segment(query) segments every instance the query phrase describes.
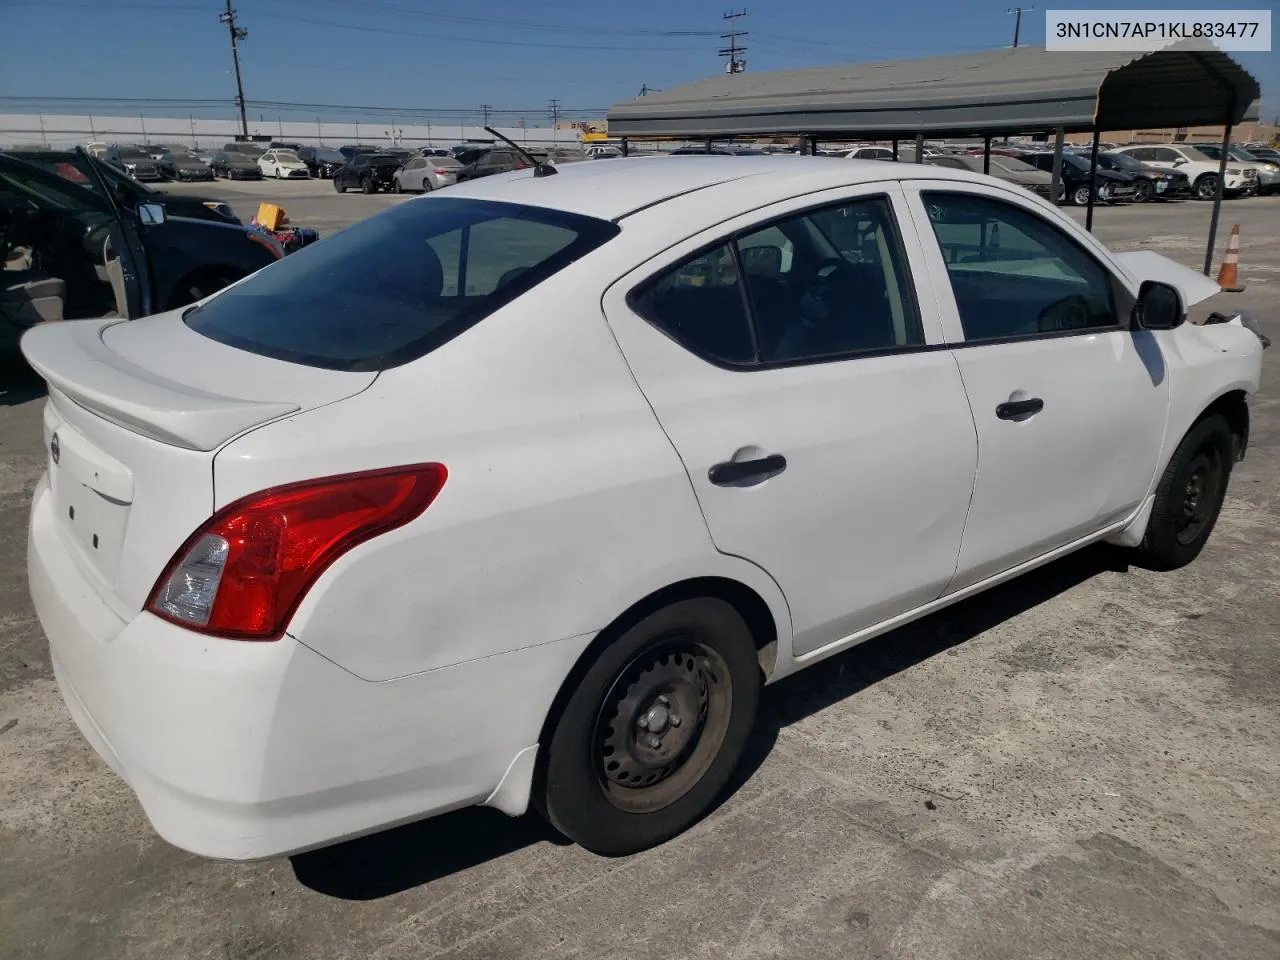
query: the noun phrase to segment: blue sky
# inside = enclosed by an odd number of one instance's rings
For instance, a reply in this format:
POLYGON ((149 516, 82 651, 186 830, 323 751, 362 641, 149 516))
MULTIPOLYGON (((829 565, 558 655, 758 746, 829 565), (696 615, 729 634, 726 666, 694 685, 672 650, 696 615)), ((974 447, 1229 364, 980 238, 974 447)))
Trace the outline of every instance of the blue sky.
MULTIPOLYGON (((420 0, 238 0, 235 9, 251 36, 241 47, 246 96, 248 100, 469 110, 478 118, 482 102, 534 123, 547 116, 547 100, 557 97, 566 113, 595 112, 636 95, 643 84, 660 89, 701 78, 723 69, 717 53, 727 7, 719 0, 653 0, 624 4, 584 0, 476 0, 465 4, 420 0)), ((0 0, 0 95, 30 97, 112 97, 231 101, 234 87, 226 28, 218 24, 219 0, 86 0, 79 2, 0 0)), ((1001 0, 978 4, 953 0, 883 0, 838 4, 828 0, 752 0, 744 24, 748 71, 929 56, 999 47, 1011 42, 1014 20, 1001 0)), ((1280 114, 1280 52, 1234 55, 1262 82, 1264 120, 1280 114)), ((1022 43, 1044 41, 1044 9, 1103 8, 1093 2, 1049 2, 1023 16, 1022 43)), ((98 113, 231 116, 228 105, 183 108, 143 104, 129 110, 93 108, 98 113)), ((328 110, 261 107, 252 111, 267 118, 342 117, 328 110)), ((1128 1, 1125 8, 1206 8, 1214 4, 1128 1)), ((90 113, 61 104, 44 112, 90 113)), ((0 113, 14 109, 0 101, 0 113)))

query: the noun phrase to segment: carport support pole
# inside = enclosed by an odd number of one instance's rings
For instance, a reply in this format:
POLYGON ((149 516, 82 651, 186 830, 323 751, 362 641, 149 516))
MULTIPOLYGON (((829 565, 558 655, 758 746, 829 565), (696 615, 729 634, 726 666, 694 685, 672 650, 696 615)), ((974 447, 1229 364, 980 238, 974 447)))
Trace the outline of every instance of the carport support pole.
POLYGON ((1086 215, 1086 230, 1092 232, 1095 195, 1097 191, 1095 184, 1097 154, 1099 149, 1100 130, 1095 128, 1092 139, 1090 160, 1089 183, 1088 201, 1086 215))
POLYGON ((1059 191, 1062 183, 1062 172, 1064 141, 1064 130, 1060 127, 1056 133, 1052 169, 1051 192, 1051 203, 1057 204, 1059 191))
POLYGON ((892 158, 895 162, 899 160, 899 142, 897 138, 892 139, 892 158))
POLYGON ((923 163, 923 158, 924 136, 922 131, 917 133, 915 141, 915 163, 919 164, 923 163))
POLYGON ((706 154, 711 154, 711 150, 712 142, 710 138, 705 139, 704 149, 706 154))
POLYGON ((622 136, 621 141, 621 151, 623 156, 626 157, 629 155, 629 143, 628 138, 622 136))
POLYGON ((808 138, 809 151, 808 149, 809 155, 814 156, 818 156, 818 139, 815 135, 808 138))
POLYGON ((990 163, 991 139, 991 135, 984 135, 983 169, 984 174, 990 175, 990 163))
POLYGON ((1226 168, 1233 125, 1229 122, 1225 125, 1219 166, 1217 187, 1215 193, 1203 272, 1207 276, 1211 275, 1214 250, 1219 222, 1221 203, 1224 195, 1226 168))

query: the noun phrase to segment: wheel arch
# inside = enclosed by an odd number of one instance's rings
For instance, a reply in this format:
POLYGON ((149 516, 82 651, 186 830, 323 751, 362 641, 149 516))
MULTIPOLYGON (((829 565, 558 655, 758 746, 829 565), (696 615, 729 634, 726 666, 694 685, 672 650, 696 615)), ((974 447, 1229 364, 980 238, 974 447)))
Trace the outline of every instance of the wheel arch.
POLYGON ((1248 445, 1250 425, 1250 415, 1246 397, 1246 392, 1242 389, 1235 389, 1223 393, 1206 406, 1189 426, 1183 435, 1197 424, 1208 417, 1218 415, 1225 419, 1231 429, 1233 462, 1240 462, 1244 458, 1248 445))
MULTIPOLYGON (((597 634, 578 657, 559 688, 544 719, 538 740, 538 744, 546 744, 570 696, 600 652, 637 623, 655 611, 682 600, 707 597, 725 600, 741 615, 752 635, 762 675, 768 681, 777 665, 780 630, 774 615, 768 603, 757 590, 739 580, 723 576, 714 575, 693 577, 674 582, 653 591, 629 606, 597 634)), ((542 756, 537 767, 541 770, 542 756)))

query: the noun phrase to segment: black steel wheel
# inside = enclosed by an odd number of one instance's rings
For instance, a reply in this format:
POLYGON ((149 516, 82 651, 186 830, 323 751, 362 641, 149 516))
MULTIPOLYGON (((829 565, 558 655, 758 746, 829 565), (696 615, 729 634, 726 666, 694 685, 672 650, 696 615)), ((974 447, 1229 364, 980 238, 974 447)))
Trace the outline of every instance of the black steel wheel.
POLYGON ((752 728, 759 696, 760 674, 751 633, 734 607, 719 598, 683 600, 652 613, 603 646, 572 687, 546 748, 540 797, 542 811, 558 830, 588 849, 610 856, 649 848, 680 833, 704 815, 726 785, 743 752, 752 728))
POLYGON ((1154 193, 1154 188, 1150 180, 1140 179, 1135 184, 1135 196, 1134 198, 1136 202, 1148 202, 1152 200, 1154 193))
POLYGON ((1165 470, 1157 487, 1152 512, 1140 551, 1146 564, 1158 569, 1174 569, 1188 564, 1198 556, 1213 529, 1224 501, 1232 464, 1233 443, 1229 426, 1223 417, 1214 415, 1200 420, 1184 436, 1165 470))
POLYGON ((377 185, 372 176, 366 176, 361 183, 361 189, 364 194, 374 194, 377 190, 377 185))

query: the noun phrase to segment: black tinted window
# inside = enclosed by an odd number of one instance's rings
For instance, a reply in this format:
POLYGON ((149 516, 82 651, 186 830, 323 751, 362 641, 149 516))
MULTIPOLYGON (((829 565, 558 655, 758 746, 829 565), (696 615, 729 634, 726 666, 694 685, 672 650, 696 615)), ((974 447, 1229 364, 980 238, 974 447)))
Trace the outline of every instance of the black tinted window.
POLYGON ((433 198, 404 204, 355 225, 315 245, 300 250, 186 314, 184 320, 194 330, 217 341, 255 353, 313 366, 344 370, 380 370, 407 362, 432 350, 614 236, 619 228, 605 221, 541 208, 458 198, 433 198))
POLYGON ((727 363, 747 363, 755 360, 750 323, 745 306, 743 288, 731 246, 726 243, 696 256, 672 268, 641 292, 633 301, 634 309, 683 346, 700 356, 727 363))
POLYGON ((1109 328, 1117 326, 1111 278, 1107 271, 1063 232, 1039 216, 1012 204, 972 195, 927 192, 922 196, 937 240, 941 248, 967 341, 980 341, 1109 328))
POLYGON ((890 350, 924 343, 905 261, 888 201, 878 197, 823 208, 792 217, 739 237, 738 244, 747 282, 761 361, 768 363, 783 363, 841 357, 861 352, 890 350))

